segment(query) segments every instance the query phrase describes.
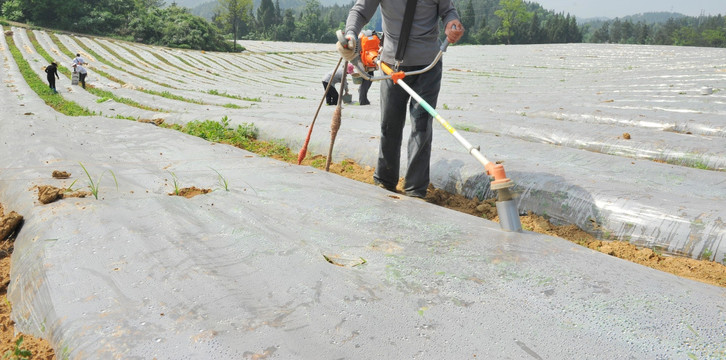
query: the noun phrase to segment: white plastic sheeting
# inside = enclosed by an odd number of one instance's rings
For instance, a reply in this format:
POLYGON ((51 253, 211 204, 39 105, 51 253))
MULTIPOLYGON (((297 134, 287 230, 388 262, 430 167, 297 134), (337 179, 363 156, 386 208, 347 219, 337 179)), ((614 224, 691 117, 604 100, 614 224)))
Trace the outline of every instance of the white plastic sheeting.
MULTIPOLYGON (((31 92, 4 51, 0 93, 0 202, 25 216, 25 223, 15 243, 9 295, 18 329, 48 338, 60 356, 73 359, 406 358, 602 358, 720 358, 726 355, 724 298, 726 290, 666 274, 576 246, 564 240, 531 233, 506 233, 494 223, 405 197, 396 198, 382 189, 305 167, 293 166, 147 124, 97 117, 71 118, 55 113, 31 92), (120 184, 117 190, 108 172, 99 184, 99 198, 69 198, 45 205, 38 204, 34 185, 87 186, 81 162, 96 179, 111 170, 120 184), (173 191, 172 172, 181 186, 212 188, 216 191, 189 199, 167 195, 173 191), (72 172, 70 180, 52 179, 50 174, 54 169, 72 172), (227 180, 231 191, 222 190, 217 171, 227 180)), ((466 161, 453 150, 447 162, 466 161)))
MULTIPOLYGON (((725 256, 726 175, 724 171, 726 142, 726 110, 724 49, 645 46, 571 44, 531 46, 453 46, 444 57, 444 79, 438 110, 490 159, 502 161, 515 184, 519 211, 546 215, 555 221, 575 224, 603 238, 624 240, 674 254, 723 260, 725 256)), ((57 37, 68 47, 87 46, 124 70, 106 69, 115 76, 145 88, 201 100, 201 105, 125 89, 118 90, 119 95, 168 111, 155 113, 109 102, 96 105, 94 96, 68 94, 71 98, 102 114, 164 119, 168 122, 229 118, 231 125, 254 122, 265 139, 284 139, 295 151, 301 146, 322 91, 320 76, 333 68, 338 58, 331 45, 295 44, 260 42, 241 42, 252 51, 237 55, 174 50, 105 40, 61 35, 57 37), (214 95, 222 93, 246 100, 214 95), (243 107, 234 110, 225 104, 243 107)), ((432 176, 433 185, 469 196, 491 196, 483 169, 436 123, 432 176)), ((336 161, 348 157, 375 167, 378 129, 377 84, 369 92, 373 107, 346 106, 334 155, 336 161)), ((327 154, 332 107, 321 110, 309 153, 327 154)), ((48 52, 55 55, 47 35, 37 32, 48 52)), ((23 30, 16 37, 26 42, 23 30)))
MULTIPOLYGON (((570 44, 531 46, 458 46, 450 48, 444 58, 444 80, 438 106, 439 112, 491 160, 503 161, 509 176, 517 185, 519 211, 546 215, 556 222, 573 223, 603 238, 623 240, 669 253, 699 258, 707 255, 720 262, 726 259, 726 179, 725 164, 726 132, 726 50, 706 48, 570 44), (711 95, 701 95, 704 87, 716 89, 711 95)), ((432 163, 432 181, 437 187, 471 196, 492 196, 480 165, 437 123, 432 163)), ((348 105, 345 109, 334 155, 338 159, 349 157, 366 164, 376 165, 378 110, 348 105)), ((298 114, 278 111, 255 113, 255 120, 268 138, 283 138, 295 147, 301 146, 308 121, 300 120, 298 114)), ((319 117, 313 137, 312 152, 326 153, 329 141, 327 133, 332 110, 326 108, 319 117)))

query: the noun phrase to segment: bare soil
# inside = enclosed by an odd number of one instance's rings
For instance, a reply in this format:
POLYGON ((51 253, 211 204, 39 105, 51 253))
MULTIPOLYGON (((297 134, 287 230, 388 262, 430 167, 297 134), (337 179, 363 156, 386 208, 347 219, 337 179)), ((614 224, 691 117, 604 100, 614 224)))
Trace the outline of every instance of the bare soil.
MULTIPOLYGON (((647 248, 639 248, 627 242, 599 240, 574 225, 555 226, 542 216, 531 213, 520 217, 524 229, 565 239, 577 244, 620 258, 683 277, 726 288, 726 266, 717 262, 662 255, 647 248)), ((57 359, 48 341, 25 334, 15 333, 14 322, 10 319, 11 305, 7 298, 7 290, 10 279, 10 265, 15 235, 22 225, 22 216, 12 211, 5 213, 1 203, 0 206, 0 357, 7 352, 16 350, 16 342, 22 335, 23 339, 19 349, 31 351, 31 359, 57 359)), ((437 205, 497 222, 498 218, 494 199, 481 200, 475 199, 468 199, 460 195, 451 194, 431 186, 424 201, 437 205)), ((331 163, 329 171, 359 181, 372 184, 374 168, 358 165, 354 160, 345 160, 339 163, 331 163)), ((72 196, 81 196, 52 186, 39 186, 32 188, 38 190, 41 204, 47 203, 40 199, 41 193, 47 193, 55 201, 72 196)), ((201 189, 192 187, 180 189, 179 194, 168 194, 189 197, 209 193, 211 189, 201 189)), ((305 158, 301 164, 319 168, 324 167, 326 157, 318 155, 305 158)), ((328 261, 339 266, 355 266, 360 259, 339 259, 331 255, 328 261)), ((293 163, 297 163, 297 157, 275 157, 293 163)), ((398 183, 397 193, 390 196, 406 196, 401 193, 402 179, 398 183)))
POLYGON ((11 309, 11 305, 7 298, 7 293, 10 277, 11 255, 13 251, 15 235, 19 230, 22 225, 22 216, 13 211, 5 212, 1 203, 0 205, 0 322, 0 355, 5 360, 5 355, 8 351, 13 352, 17 350, 29 350, 32 355, 29 359, 48 359, 46 360, 55 359, 54 351, 50 345, 46 340, 36 338, 29 335, 15 332, 14 322, 10 319, 11 309), (20 337, 24 338, 18 347, 17 342, 20 337))

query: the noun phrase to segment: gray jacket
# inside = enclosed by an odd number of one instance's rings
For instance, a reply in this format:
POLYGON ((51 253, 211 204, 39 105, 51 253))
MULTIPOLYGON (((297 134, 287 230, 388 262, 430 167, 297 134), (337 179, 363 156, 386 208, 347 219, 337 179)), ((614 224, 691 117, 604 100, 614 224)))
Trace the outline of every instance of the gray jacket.
MULTIPOLYGON (((445 24, 454 19, 459 20, 459 16, 451 0, 418 0, 410 34, 402 65, 407 66, 428 65, 434 60, 440 48, 438 39, 439 33, 438 18, 445 24)), ((406 0, 357 0, 351 9, 348 16, 345 29, 345 34, 355 34, 356 39, 363 26, 367 24, 379 6, 381 7, 382 25, 384 35, 383 48, 381 59, 388 64, 394 64, 395 56, 406 6, 406 0)))
MULTIPOLYGON (((325 74, 322 79, 323 82, 331 83, 331 86, 335 86, 334 85, 341 82, 343 75, 343 69, 341 66, 335 74, 331 71, 325 74)), ((344 84, 344 89, 347 89, 347 80, 345 86, 344 84)))

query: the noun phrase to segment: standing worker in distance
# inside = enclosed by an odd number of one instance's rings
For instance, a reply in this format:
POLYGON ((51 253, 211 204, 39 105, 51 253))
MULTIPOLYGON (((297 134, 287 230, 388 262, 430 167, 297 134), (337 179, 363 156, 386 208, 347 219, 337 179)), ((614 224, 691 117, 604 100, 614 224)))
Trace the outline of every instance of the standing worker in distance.
POLYGON ((79 74, 79 81, 84 89, 86 88, 86 85, 85 80, 87 75, 87 71, 81 64, 77 64, 79 65, 76 65, 76 70, 79 74))
POLYGON ((57 94, 57 92, 55 82, 56 79, 59 79, 59 76, 57 72, 57 65, 55 62, 51 62, 51 64, 45 68, 45 72, 47 73, 47 80, 49 84, 50 89, 54 92, 53 93, 57 94))
POLYGON ((81 57, 80 53, 77 53, 75 58, 72 61, 72 66, 75 73, 77 70, 77 66, 80 65, 85 65, 87 64, 83 58, 81 57))
MULTIPOLYGON (((347 44, 337 43, 337 49, 344 58, 349 61, 355 58, 356 36, 381 5, 382 25, 385 40, 380 59, 396 71, 414 71, 424 68, 434 60, 440 49, 438 21, 439 17, 445 25, 445 33, 449 42, 454 43, 460 39, 464 32, 459 16, 451 0, 357 0, 349 12, 344 32, 347 44), (403 26, 408 1, 416 3, 409 35, 403 42, 407 44, 404 52, 398 50, 402 32, 406 32, 403 26), (403 53, 402 58, 396 59, 397 54, 403 53)), ((408 93, 389 79, 381 82, 380 90, 381 106, 381 136, 378 161, 374 176, 374 182, 385 189, 396 192, 399 174, 403 128, 405 124, 407 107, 410 114, 412 124, 408 147, 408 167, 405 177, 404 191, 408 196, 425 198, 429 182, 433 117, 415 101, 411 99, 408 93)), ((406 77, 406 83, 429 104, 435 108, 440 88, 442 73, 442 64, 440 60, 432 69, 424 73, 406 77)))

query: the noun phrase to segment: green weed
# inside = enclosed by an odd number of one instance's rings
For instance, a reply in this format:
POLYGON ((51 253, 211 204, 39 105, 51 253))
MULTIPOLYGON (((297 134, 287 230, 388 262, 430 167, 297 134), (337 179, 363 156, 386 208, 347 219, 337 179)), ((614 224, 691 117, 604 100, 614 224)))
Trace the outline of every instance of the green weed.
POLYGON ((326 163, 326 159, 322 158, 317 158, 313 160, 312 159, 311 166, 317 168, 322 168, 324 167, 326 163))
POLYGON ((691 165, 695 168, 705 170, 711 169, 707 164, 701 161, 697 161, 691 165))
POLYGON ((136 121, 137 119, 137 118, 130 116, 124 116, 120 114, 118 114, 112 118, 124 120, 136 121))
POLYGON ((236 99, 242 100, 244 98, 240 97, 242 96, 229 94, 226 92, 220 92, 217 90, 208 90, 207 93, 211 95, 219 96, 236 99))
POLYGON ((218 180, 220 184, 225 191, 229 191, 229 186, 228 182, 224 176, 218 171, 216 169, 209 167, 218 174, 218 180))
POLYGON ((186 65, 190 67, 196 67, 190 63, 183 58, 177 55, 172 55, 175 57, 180 61, 186 65))
POLYGON ((708 249, 704 249, 701 255, 701 259, 704 260, 711 260, 711 258, 713 255, 713 254, 712 250, 708 249))
POLYGON ((80 165, 86 174, 89 180, 89 186, 92 194, 94 195, 95 199, 98 199, 98 194, 100 183, 101 180, 106 171, 108 171, 112 176, 116 185, 117 191, 118 189, 118 183, 114 173, 110 170, 105 170, 104 173, 103 171, 96 182, 94 182, 90 174, 83 164, 79 162, 80 165))
POLYGON ((3 359, 16 360, 29 360, 32 355, 31 351, 26 349, 21 349, 21 345, 23 341, 23 336, 21 335, 15 343, 15 349, 9 350, 4 354, 3 359))
POLYGON ((177 177, 174 172, 168 172, 171 174, 174 187, 174 194, 178 196, 180 188, 179 187, 179 183, 177 177))
POLYGON ((75 179, 68 187, 64 189, 64 192, 71 192, 76 191, 73 189, 73 185, 77 182, 78 179, 75 179))
POLYGON ((344 160, 342 161, 341 162, 341 167, 343 168, 342 171, 353 171, 354 169, 352 165, 348 161, 344 160))
POLYGON ((168 91, 161 92, 147 89, 142 89, 143 92, 153 95, 155 95, 170 99, 175 100, 202 105, 214 105, 216 104, 207 103, 200 100, 185 98, 185 97, 173 94, 168 91))
POLYGON ((134 107, 146 110, 161 112, 169 112, 160 109, 143 105, 131 99, 126 98, 117 96, 109 91, 91 87, 86 87, 88 92, 99 97, 95 102, 100 103, 110 99, 114 100, 116 102, 128 105, 134 107))
POLYGON ((219 122, 208 120, 202 122, 196 121, 189 122, 183 127, 182 131, 188 134, 200 137, 207 140, 217 142, 222 142, 247 149, 252 147, 252 140, 256 139, 257 135, 257 131, 254 126, 249 124, 239 125, 236 129, 230 127, 228 117, 224 116, 219 122))

